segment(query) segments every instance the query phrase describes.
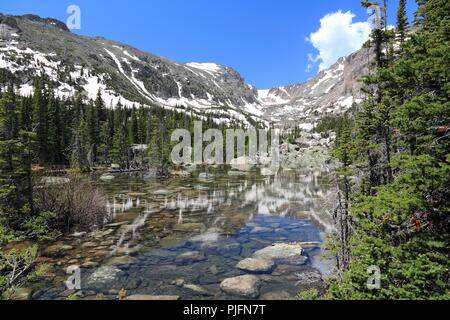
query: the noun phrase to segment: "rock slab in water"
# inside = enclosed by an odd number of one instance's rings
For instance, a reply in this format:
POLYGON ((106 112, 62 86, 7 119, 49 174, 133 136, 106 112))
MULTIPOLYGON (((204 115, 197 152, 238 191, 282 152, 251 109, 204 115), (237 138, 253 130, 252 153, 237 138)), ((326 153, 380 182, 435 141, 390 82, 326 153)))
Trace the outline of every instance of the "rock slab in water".
POLYGON ((276 262, 284 262, 282 263, 301 265, 307 262, 307 258, 303 256, 302 257, 303 249, 300 245, 296 244, 277 244, 270 246, 256 252, 253 255, 254 258, 268 260, 272 260, 276 262))
POLYGON ((240 261, 236 267, 241 270, 244 271, 251 273, 270 273, 274 270, 275 264, 273 261, 269 260, 259 259, 250 258, 240 261))
POLYGON ((220 285, 221 290, 230 295, 235 296, 256 299, 259 295, 259 291, 261 284, 259 278, 255 276, 251 275, 246 275, 242 276, 224 279, 220 285))

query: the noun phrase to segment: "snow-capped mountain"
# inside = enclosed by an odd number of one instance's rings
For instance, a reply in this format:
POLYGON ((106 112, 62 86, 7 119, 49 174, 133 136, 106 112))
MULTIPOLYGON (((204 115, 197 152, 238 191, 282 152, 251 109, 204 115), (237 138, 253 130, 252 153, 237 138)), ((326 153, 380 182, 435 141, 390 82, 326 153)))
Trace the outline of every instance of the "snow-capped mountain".
POLYGON ((264 116, 274 122, 286 125, 299 125, 305 129, 311 129, 319 118, 329 115, 338 115, 348 110, 354 102, 359 104, 362 100, 361 84, 358 80, 369 71, 367 68, 370 50, 366 49, 362 49, 346 57, 340 58, 335 64, 328 69, 321 72, 312 79, 305 83, 292 85, 284 87, 277 87, 267 90, 259 90, 258 95, 265 114, 264 116))
POLYGON ((88 99, 95 99, 99 90, 106 104, 114 106, 120 101, 124 106, 141 105, 159 105, 168 108, 186 108, 200 115, 213 111, 218 121, 228 121, 232 119, 247 122, 274 122, 283 125, 300 125, 306 129, 311 129, 316 120, 326 114, 337 114, 349 109, 355 97, 357 103, 360 96, 358 79, 366 70, 368 50, 363 49, 346 58, 342 58, 329 69, 322 72, 306 83, 274 88, 267 90, 258 90, 245 82, 238 72, 228 67, 212 63, 179 63, 144 52, 127 45, 99 37, 83 37, 70 32, 64 23, 51 18, 45 19, 33 15, 15 16, 0 15, 0 68, 5 68, 14 74, 19 80, 19 90, 22 95, 32 94, 32 80, 37 75, 46 74, 54 83, 56 95, 70 97, 81 90, 88 99))
POLYGON ((31 15, 23 16, 0 16, 0 68, 6 68, 20 78, 22 83, 20 89, 22 94, 30 94, 33 75, 45 73, 56 83, 56 91, 61 96, 73 95, 77 89, 82 89, 88 98, 94 99, 100 89, 105 103, 117 104, 119 100, 123 105, 130 106, 134 104, 156 104, 171 108, 183 107, 190 108, 199 113, 210 111, 221 113, 224 119, 233 118, 245 121, 250 117, 258 121, 262 115, 261 106, 257 99, 257 90, 246 84, 243 78, 233 69, 213 63, 195 63, 181 64, 151 54, 145 53, 129 46, 102 38, 92 38, 79 36, 70 32, 63 23, 53 19, 44 19, 31 15))

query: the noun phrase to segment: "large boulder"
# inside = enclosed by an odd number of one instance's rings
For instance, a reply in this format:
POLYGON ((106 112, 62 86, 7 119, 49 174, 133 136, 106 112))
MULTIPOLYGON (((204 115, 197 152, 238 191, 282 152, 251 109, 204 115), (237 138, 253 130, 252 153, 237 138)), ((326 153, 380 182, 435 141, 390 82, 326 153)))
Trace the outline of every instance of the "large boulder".
POLYGON ((288 264, 302 265, 306 263, 307 258, 303 256, 303 249, 300 245, 296 244, 288 244, 280 243, 265 248, 258 251, 253 254, 253 258, 268 260, 273 260, 271 261, 278 262, 288 264))
POLYGON ((261 283, 258 277, 251 275, 246 275, 242 276, 224 279, 220 285, 221 290, 228 294, 233 296, 237 296, 245 298, 256 299, 260 294, 259 290, 261 285, 261 283))
POLYGON ((241 270, 244 271, 251 273, 259 274, 270 273, 274 270, 275 264, 273 261, 269 260, 259 259, 249 258, 239 262, 236 267, 241 270))

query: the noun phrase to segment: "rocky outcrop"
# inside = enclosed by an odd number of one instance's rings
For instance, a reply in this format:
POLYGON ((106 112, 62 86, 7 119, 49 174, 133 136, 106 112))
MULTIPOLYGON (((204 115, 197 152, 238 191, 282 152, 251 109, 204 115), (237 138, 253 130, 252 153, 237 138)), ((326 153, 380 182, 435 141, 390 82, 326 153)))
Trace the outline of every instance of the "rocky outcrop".
POLYGON ((320 72, 310 80, 304 83, 291 85, 283 87, 276 87, 269 90, 263 90, 259 91, 259 98, 264 105, 265 117, 277 123, 289 126, 299 126, 304 129, 308 130, 312 129, 319 119, 325 116, 330 116, 341 115, 350 109, 353 103, 357 103, 361 102, 362 96, 360 78, 368 73, 368 56, 372 54, 369 49, 364 48, 346 57, 342 57, 333 65, 329 68, 320 72))
POLYGON ((2 16, 0 20, 0 31, 6 35, 1 38, 7 41, 0 42, 0 61, 16 74, 20 83, 20 90, 25 94, 30 94, 32 76, 43 70, 52 78, 56 76, 55 83, 55 93, 59 96, 73 96, 79 87, 87 98, 94 100, 99 89, 107 105, 120 103, 129 107, 135 104, 158 105, 170 108, 184 110, 188 107, 193 113, 202 114, 206 111, 215 111, 217 118, 223 121, 235 120, 246 122, 250 119, 257 122, 261 121, 262 112, 255 88, 246 84, 240 74, 231 68, 213 63, 193 63, 183 64, 143 52, 130 46, 98 37, 94 38, 80 36, 70 32, 65 24, 55 19, 43 18, 34 15, 2 16))
POLYGON ((295 144, 290 144, 286 143, 280 146, 280 157, 281 167, 285 169, 304 169, 302 170, 332 169, 337 166, 336 160, 331 156, 330 149, 334 142, 335 138, 334 134, 326 138, 324 138, 319 134, 302 133, 300 137, 296 140, 295 144))

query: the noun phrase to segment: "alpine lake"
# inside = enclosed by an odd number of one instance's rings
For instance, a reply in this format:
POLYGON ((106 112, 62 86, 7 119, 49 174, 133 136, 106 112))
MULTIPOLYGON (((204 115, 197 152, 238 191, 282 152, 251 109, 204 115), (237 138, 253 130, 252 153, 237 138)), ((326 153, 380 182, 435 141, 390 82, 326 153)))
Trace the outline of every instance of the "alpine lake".
POLYGON ((119 174, 103 179, 94 174, 90 177, 92 183, 103 189, 108 198, 107 208, 111 221, 100 230, 89 233, 73 233, 43 247, 39 261, 49 266, 45 278, 28 285, 35 291, 31 298, 41 300, 96 299, 100 293, 106 300, 121 298, 134 300, 269 299, 292 299, 299 292, 310 289, 322 290, 324 286, 323 278, 329 273, 333 265, 331 261, 324 258, 322 249, 325 237, 330 230, 333 189, 326 174, 319 172, 282 171, 274 176, 262 176, 259 169, 233 174, 222 167, 203 171, 182 172, 177 176, 164 181, 146 178, 144 174, 119 174), (78 288, 73 289, 65 283, 78 276, 78 288))

